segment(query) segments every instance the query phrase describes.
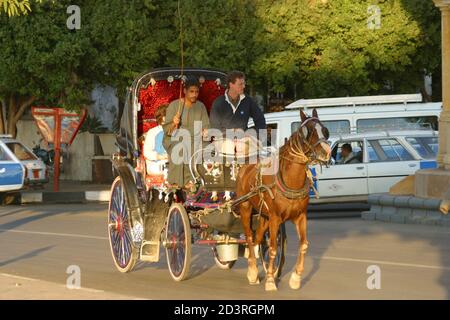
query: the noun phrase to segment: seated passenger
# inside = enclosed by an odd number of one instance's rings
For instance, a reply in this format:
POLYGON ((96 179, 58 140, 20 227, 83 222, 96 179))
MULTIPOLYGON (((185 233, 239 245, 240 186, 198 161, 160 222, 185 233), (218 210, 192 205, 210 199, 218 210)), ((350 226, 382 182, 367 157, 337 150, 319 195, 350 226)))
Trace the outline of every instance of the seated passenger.
POLYGON ((162 126, 165 132, 163 143, 169 155, 168 181, 171 185, 190 190, 195 189, 195 183, 190 171, 189 164, 193 155, 202 148, 202 136, 206 136, 207 130, 209 127, 209 120, 207 111, 205 106, 202 102, 198 100, 200 85, 196 79, 187 79, 184 85, 184 97, 171 102, 167 109, 167 125, 162 126))
POLYGON ((338 164, 349 164, 360 163, 360 162, 357 157, 352 151, 352 148, 350 144, 346 143, 347 144, 342 145, 341 150, 341 157, 337 163, 338 164))
POLYGON ((155 113, 155 117, 158 125, 147 132, 144 144, 143 151, 146 162, 147 174, 161 174, 163 171, 163 167, 165 163, 168 159, 167 153, 163 146, 163 138, 164 134, 162 126, 164 124, 165 120, 167 105, 161 105, 155 113))

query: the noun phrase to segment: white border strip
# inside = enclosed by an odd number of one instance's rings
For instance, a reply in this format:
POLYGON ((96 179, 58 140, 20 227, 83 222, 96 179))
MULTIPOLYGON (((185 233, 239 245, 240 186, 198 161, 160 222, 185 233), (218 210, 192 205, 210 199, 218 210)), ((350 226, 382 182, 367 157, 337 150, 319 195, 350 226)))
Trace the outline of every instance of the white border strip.
POLYGON ((23 233, 28 234, 55 236, 70 237, 83 238, 99 240, 108 240, 108 238, 106 237, 102 237, 86 235, 76 234, 59 233, 45 232, 30 231, 22 230, 2 229, 0 229, 1 232, 23 233))

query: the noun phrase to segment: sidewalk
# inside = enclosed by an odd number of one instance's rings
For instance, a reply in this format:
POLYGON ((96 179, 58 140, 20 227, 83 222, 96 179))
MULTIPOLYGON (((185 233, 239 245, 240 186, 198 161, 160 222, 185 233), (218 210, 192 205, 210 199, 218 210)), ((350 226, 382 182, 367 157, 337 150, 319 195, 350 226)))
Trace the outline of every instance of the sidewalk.
POLYGON ((65 285, 41 280, 17 276, 9 274, 0 273, 0 288, 2 288, 0 295, 0 300, 46 300, 50 299, 55 300, 137 300, 142 298, 139 298, 108 292, 101 290, 87 288, 71 289, 67 288, 65 285))
POLYGON ((59 184, 59 191, 55 193, 54 188, 53 181, 46 184, 43 189, 29 189, 20 191, 20 194, 15 202, 20 204, 31 203, 82 203, 94 201, 95 202, 105 202, 109 201, 111 184, 96 184, 80 181, 61 180, 59 184))

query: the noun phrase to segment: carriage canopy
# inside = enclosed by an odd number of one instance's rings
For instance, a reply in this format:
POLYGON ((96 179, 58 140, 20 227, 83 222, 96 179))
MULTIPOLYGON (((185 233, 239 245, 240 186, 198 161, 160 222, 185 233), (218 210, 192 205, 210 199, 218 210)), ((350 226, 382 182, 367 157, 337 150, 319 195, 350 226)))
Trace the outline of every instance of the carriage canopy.
POLYGON ((139 150, 138 138, 143 134, 153 127, 157 125, 154 115, 156 110, 162 105, 167 104, 177 99, 184 94, 182 89, 180 92, 180 86, 188 79, 194 79, 198 81, 200 86, 199 100, 204 103, 209 113, 211 109, 213 101, 219 96, 224 94, 226 86, 226 73, 216 70, 193 68, 187 68, 183 70, 176 68, 161 68, 144 73, 135 79, 127 94, 125 105, 121 119, 119 132, 117 138, 117 143, 120 149, 121 153, 126 154, 130 158, 134 156, 134 151, 139 150))

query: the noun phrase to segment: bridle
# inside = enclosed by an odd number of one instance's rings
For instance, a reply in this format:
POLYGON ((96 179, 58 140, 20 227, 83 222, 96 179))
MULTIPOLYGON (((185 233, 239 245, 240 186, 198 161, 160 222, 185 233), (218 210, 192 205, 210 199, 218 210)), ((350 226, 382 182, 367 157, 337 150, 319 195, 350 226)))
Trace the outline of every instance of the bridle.
POLYGON ((293 157, 286 159, 300 164, 313 163, 324 163, 323 160, 318 159, 315 149, 320 143, 324 142, 328 144, 327 137, 327 133, 324 134, 324 138, 319 138, 313 145, 311 141, 313 134, 309 129, 308 134, 305 138, 302 128, 312 121, 317 124, 321 125, 322 131, 325 128, 321 122, 317 117, 309 117, 301 123, 299 128, 289 139, 287 143, 287 153, 293 157), (302 145, 307 146, 305 151, 302 145))
POLYGON ((328 131, 322 131, 324 138, 320 138, 313 144, 311 141, 313 134, 309 129, 307 136, 304 136, 302 128, 306 126, 309 122, 313 121, 317 124, 320 124, 322 130, 326 129, 317 117, 311 117, 304 120, 297 131, 290 137, 280 154, 280 158, 295 163, 305 165, 305 169, 307 178, 303 186, 299 189, 290 189, 285 183, 281 175, 281 167, 275 176, 275 181, 274 183, 279 191, 285 198, 293 200, 298 199, 303 199, 309 195, 310 188, 314 189, 314 193, 318 196, 317 190, 314 187, 312 174, 308 168, 308 164, 313 164, 317 163, 321 165, 325 162, 322 160, 318 159, 315 149, 316 146, 323 142, 328 143, 327 139, 328 137, 328 131), (307 147, 304 151, 303 145, 307 147))

